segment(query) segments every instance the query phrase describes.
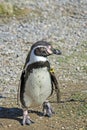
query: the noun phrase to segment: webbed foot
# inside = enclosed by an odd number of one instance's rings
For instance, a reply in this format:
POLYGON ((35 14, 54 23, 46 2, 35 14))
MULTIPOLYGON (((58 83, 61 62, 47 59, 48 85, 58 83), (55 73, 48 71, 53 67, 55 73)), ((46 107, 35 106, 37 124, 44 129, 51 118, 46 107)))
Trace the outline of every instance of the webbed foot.
POLYGON ((24 111, 23 112, 23 116, 22 125, 29 125, 35 122, 33 121, 32 121, 28 115, 28 111, 26 110, 24 111))
POLYGON ((53 111, 51 106, 49 102, 47 101, 46 100, 43 104, 43 115, 46 116, 51 117, 52 115, 53 113, 54 115, 54 111, 53 111))

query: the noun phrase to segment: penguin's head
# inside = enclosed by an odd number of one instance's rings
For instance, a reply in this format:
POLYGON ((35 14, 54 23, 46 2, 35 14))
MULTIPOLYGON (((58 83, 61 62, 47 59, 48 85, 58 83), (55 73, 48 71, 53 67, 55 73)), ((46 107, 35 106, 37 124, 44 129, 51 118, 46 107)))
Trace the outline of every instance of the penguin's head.
POLYGON ((61 54, 61 51, 53 48, 51 44, 49 42, 43 41, 40 41, 36 42, 36 43, 32 45, 30 52, 30 63, 41 61, 46 61, 47 60, 47 56, 54 54, 59 55, 61 54))
POLYGON ((52 54, 60 55, 61 53, 61 51, 53 48, 51 44, 49 42, 43 41, 40 41, 36 42, 36 43, 32 45, 31 50, 33 50, 35 55, 40 56, 46 57, 52 54))

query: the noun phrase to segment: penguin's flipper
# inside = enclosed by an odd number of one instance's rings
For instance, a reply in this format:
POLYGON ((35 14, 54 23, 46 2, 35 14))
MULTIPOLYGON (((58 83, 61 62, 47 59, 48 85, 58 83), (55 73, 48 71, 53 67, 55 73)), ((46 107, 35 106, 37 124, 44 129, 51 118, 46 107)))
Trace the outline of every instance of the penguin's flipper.
POLYGON ((20 106, 20 92, 21 80, 19 80, 18 88, 17 93, 17 105, 20 106))
POLYGON ((29 58, 29 54, 28 54, 25 64, 23 68, 23 69, 20 79, 18 87, 17 98, 17 103, 20 107, 22 104, 22 107, 26 107, 25 104, 24 100, 23 97, 24 99, 23 95, 25 91, 25 81, 27 74, 27 69, 29 65, 28 58, 29 58))
POLYGON ((21 76, 21 77, 19 81, 18 89, 17 94, 17 103, 20 107, 21 105, 21 103, 20 103, 23 92, 24 81, 25 77, 25 71, 23 69, 21 76))
POLYGON ((52 80, 53 87, 56 87, 53 89, 55 89, 57 96, 57 103, 61 102, 60 101, 60 91, 58 82, 55 76, 55 73, 54 72, 50 72, 51 76, 51 80, 52 80))

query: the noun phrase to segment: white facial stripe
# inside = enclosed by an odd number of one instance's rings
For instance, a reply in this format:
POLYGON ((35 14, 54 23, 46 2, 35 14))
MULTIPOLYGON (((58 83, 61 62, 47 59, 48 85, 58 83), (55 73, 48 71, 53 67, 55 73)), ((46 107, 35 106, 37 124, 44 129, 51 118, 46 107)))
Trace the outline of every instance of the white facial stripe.
POLYGON ((39 61, 43 61, 43 62, 47 61, 47 58, 42 56, 38 56, 34 54, 34 50, 39 47, 43 47, 44 46, 39 46, 37 47, 36 47, 31 51, 30 58, 30 62, 29 60, 28 65, 32 63, 39 62, 39 61))
POLYGON ((36 46, 35 49, 34 47, 32 51, 33 51, 37 48, 41 47, 48 48, 46 46, 40 45, 38 46, 36 46))

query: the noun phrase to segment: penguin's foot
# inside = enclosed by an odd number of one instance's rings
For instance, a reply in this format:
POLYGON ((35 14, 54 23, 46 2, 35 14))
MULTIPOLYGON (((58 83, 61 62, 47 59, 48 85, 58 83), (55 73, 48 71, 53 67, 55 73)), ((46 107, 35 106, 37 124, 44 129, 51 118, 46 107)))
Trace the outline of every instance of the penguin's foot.
POLYGON ((43 104, 43 115, 46 116, 51 117, 52 115, 53 113, 54 115, 54 111, 53 111, 51 106, 49 102, 47 101, 46 100, 43 104))
POLYGON ((28 115, 28 111, 26 110, 24 111, 23 112, 23 116, 22 125, 26 125, 24 124, 29 125, 35 122, 33 121, 32 121, 28 115))

